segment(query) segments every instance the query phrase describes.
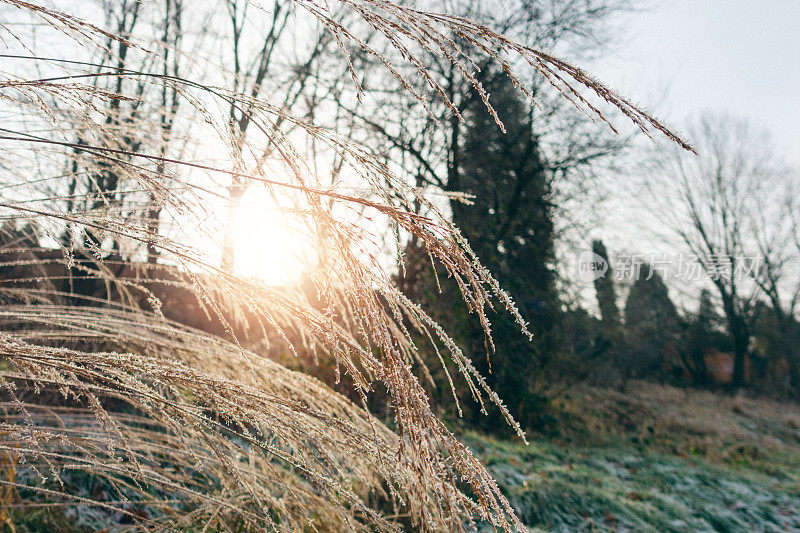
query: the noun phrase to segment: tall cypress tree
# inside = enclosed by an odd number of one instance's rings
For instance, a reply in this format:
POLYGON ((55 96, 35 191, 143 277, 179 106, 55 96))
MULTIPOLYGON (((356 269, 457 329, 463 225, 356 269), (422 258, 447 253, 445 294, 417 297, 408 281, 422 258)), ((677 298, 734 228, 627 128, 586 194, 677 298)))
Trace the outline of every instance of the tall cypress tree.
POLYGON ((599 277, 594 280, 594 284, 603 327, 608 338, 610 339, 617 336, 620 329, 620 314, 617 302, 617 297, 613 274, 613 270, 610 263, 608 253, 604 243, 600 240, 594 240, 592 243, 592 252, 606 262, 608 268, 604 275, 599 277))
POLYGON ((689 351, 691 358, 691 366, 690 370, 695 384, 704 386, 708 381, 708 375, 703 355, 705 350, 713 346, 715 333, 720 319, 715 310, 710 291, 704 288, 700 293, 698 310, 689 327, 689 351))
POLYGON ((617 302, 617 295, 613 271, 605 245, 601 240, 593 240, 592 245, 592 252, 605 261, 608 266, 604 274, 593 281, 601 317, 599 331, 594 344, 591 378, 606 383, 616 381, 620 376, 625 377, 625 374, 620 372, 623 352, 620 312, 617 302))
POLYGON ((464 233, 481 260, 513 296, 539 338, 538 347, 544 350, 550 340, 549 335, 556 317, 553 227, 550 184, 532 123, 532 105, 524 100, 506 77, 500 77, 491 88, 493 103, 506 129, 504 134, 479 102, 470 110, 459 171, 459 190, 475 196, 474 205, 470 207, 458 202, 452 203, 453 220, 464 233))
POLYGON ((627 363, 631 374, 638 377, 654 377, 659 375, 662 362, 671 343, 673 351, 677 351, 680 334, 680 322, 677 310, 669 297, 668 289, 661 276, 649 264, 643 264, 638 270, 636 278, 627 297, 625 308, 625 328, 627 340, 630 348, 627 363))
MULTIPOLYGON (((454 283, 441 279, 443 294, 438 294, 431 274, 427 280, 429 308, 467 350, 479 371, 486 377, 489 384, 503 398, 513 415, 524 425, 533 424, 539 415, 540 401, 534 392, 534 378, 552 350, 554 325, 558 316, 558 305, 555 287, 553 227, 550 183, 532 124, 531 105, 522 99, 506 77, 498 76, 489 88, 493 104, 506 129, 504 134, 478 98, 463 114, 466 123, 457 161, 453 162, 448 189, 474 195, 474 205, 451 201, 452 218, 482 262, 513 297, 535 336, 532 343, 520 332, 519 327, 502 308, 490 314, 495 351, 491 349, 482 329, 475 319, 465 312, 454 283)), ((488 430, 505 428, 500 417, 485 417, 473 412, 475 421, 488 430)))

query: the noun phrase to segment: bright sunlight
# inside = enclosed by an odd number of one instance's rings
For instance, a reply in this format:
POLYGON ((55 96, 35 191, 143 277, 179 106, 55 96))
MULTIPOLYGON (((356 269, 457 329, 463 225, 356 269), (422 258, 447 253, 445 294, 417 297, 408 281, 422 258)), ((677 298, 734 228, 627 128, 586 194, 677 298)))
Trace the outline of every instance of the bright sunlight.
POLYGON ((302 215, 297 214, 297 210, 289 206, 289 199, 260 187, 252 187, 244 196, 236 217, 235 228, 235 269, 240 275, 257 278, 269 285, 283 285, 298 281, 306 270, 310 260, 313 256, 313 246, 307 229, 303 227, 302 215))

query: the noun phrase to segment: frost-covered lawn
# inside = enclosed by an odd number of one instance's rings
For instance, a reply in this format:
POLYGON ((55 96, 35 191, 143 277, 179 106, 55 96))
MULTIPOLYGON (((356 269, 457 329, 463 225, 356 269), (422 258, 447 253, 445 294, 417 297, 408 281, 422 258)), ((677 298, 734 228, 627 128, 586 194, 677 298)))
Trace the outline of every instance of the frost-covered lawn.
POLYGON ((794 404, 731 396, 640 382, 630 384, 623 392, 578 385, 551 396, 552 419, 541 435, 532 435, 530 447, 471 434, 464 438, 486 463, 527 525, 550 531, 800 531, 800 408, 794 404))
POLYGON ((800 531, 800 490, 795 473, 764 473, 745 467, 712 464, 703 459, 644 453, 636 449, 615 448, 595 449, 572 449, 535 442, 528 447, 473 437, 470 442, 486 462, 526 524, 546 530, 563 531, 800 531))

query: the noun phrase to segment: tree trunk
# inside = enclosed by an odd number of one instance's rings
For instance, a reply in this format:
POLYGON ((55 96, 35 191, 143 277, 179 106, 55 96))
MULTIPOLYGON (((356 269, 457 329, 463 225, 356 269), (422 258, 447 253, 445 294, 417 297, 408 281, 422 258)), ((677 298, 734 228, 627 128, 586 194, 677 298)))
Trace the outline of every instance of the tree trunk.
POLYGON ((748 336, 741 326, 737 326, 736 331, 733 335, 734 339, 734 367, 733 372, 732 387, 736 389, 740 388, 744 385, 745 379, 745 367, 749 341, 748 336))
POLYGON ((741 388, 744 384, 745 380, 745 367, 749 341, 749 334, 747 326, 744 320, 739 314, 735 305, 734 297, 729 294, 723 294, 723 305, 730 334, 733 339, 734 345, 734 366, 731 386, 735 389, 741 388))

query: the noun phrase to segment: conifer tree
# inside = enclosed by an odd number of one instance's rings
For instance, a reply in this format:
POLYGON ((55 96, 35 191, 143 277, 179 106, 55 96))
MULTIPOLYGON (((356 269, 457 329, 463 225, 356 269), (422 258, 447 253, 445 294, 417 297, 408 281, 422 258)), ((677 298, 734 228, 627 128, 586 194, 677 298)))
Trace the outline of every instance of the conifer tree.
POLYGON ((617 335, 620 327, 620 314, 617 302, 617 297, 613 274, 613 269, 611 266, 606 248, 602 240, 594 240, 592 244, 592 252, 606 262, 608 268, 604 275, 597 278, 594 282, 597 298, 603 326, 609 338, 613 337, 617 335))
MULTIPOLYGON (((558 318, 558 304, 555 290, 553 224, 549 182, 532 123, 532 110, 506 78, 498 76, 489 88, 505 132, 501 131, 478 98, 465 113, 466 127, 455 172, 451 174, 450 189, 474 196, 471 206, 455 200, 451 202, 453 221, 468 241, 480 260, 512 295, 535 335, 533 342, 519 332, 518 326, 501 313, 491 314, 494 347, 488 341, 480 324, 460 304, 461 297, 455 283, 439 278, 443 294, 438 293, 437 282, 430 271, 425 283, 429 307, 439 320, 457 333, 457 339, 469 352, 476 366, 496 390, 500 390, 514 415, 524 424, 534 424, 539 402, 533 388, 535 375, 552 352, 554 326, 558 318)), ((491 430, 499 419, 480 415, 476 406, 475 420, 491 430)))
POLYGON ((637 275, 626 300, 625 311, 625 330, 629 348, 628 361, 628 369, 634 376, 641 377, 645 376, 652 377, 659 375, 661 364, 669 349, 673 352, 677 349, 680 336, 680 325, 677 311, 669 296, 667 287, 660 274, 647 264, 643 264, 638 269, 637 275))

